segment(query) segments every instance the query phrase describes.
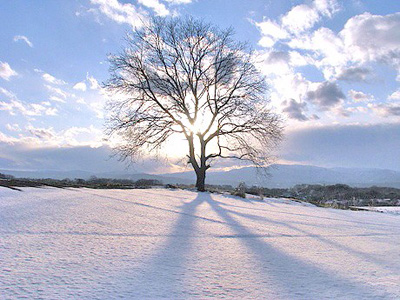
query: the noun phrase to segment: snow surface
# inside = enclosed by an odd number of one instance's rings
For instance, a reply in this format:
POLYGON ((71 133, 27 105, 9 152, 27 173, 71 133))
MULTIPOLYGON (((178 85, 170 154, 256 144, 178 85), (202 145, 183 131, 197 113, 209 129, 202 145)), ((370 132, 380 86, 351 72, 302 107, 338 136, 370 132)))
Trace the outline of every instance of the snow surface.
POLYGON ((376 207, 368 206, 365 206, 361 207, 355 207, 364 210, 366 210, 378 212, 387 213, 391 214, 400 215, 400 206, 384 206, 376 207))
POLYGON ((319 208, 283 199, 256 201, 220 195, 177 190, 110 190, 35 188, 24 188, 21 192, 0 187, 0 299, 26 298, 31 299, 155 299, 159 298, 180 299, 228 298, 289 299, 400 299, 400 216, 362 211, 349 211, 319 208))

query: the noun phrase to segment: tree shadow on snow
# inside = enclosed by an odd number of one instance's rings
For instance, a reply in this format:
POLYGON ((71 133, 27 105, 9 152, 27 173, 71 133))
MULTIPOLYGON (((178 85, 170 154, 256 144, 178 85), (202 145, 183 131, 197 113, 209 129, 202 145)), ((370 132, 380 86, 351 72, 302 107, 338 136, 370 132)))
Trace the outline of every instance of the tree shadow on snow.
MULTIPOLYGON (((313 263, 302 260, 275 247, 264 238, 239 222, 234 216, 243 217, 260 221, 262 217, 230 210, 224 207, 226 203, 215 201, 209 193, 199 193, 192 201, 183 203, 178 212, 178 218, 173 225, 164 224, 172 228, 165 241, 158 247, 158 251, 147 259, 140 265, 120 273, 112 281, 116 283, 115 290, 121 295, 131 298, 145 299, 166 298, 171 299, 194 298, 204 296, 200 287, 187 284, 186 279, 200 270, 207 262, 193 262, 196 256, 193 240, 196 232, 196 222, 199 220, 217 223, 235 233, 229 236, 219 236, 210 231, 208 237, 214 243, 218 243, 225 238, 234 238, 249 250, 242 255, 251 255, 250 259, 255 262, 250 268, 257 267, 250 271, 257 276, 259 282, 253 282, 251 287, 246 286, 240 287, 252 294, 254 287, 260 293, 271 291, 275 293, 272 298, 276 297, 284 299, 375 299, 389 296, 385 291, 379 291, 366 284, 342 277, 313 263), (196 215, 198 208, 202 203, 207 203, 220 218, 219 220, 196 215)), ((307 236, 308 232, 287 224, 265 218, 265 222, 281 226, 285 226, 307 236)), ((325 242, 343 250, 348 250, 339 245, 327 240, 321 239, 321 242, 325 242)), ((221 276, 215 269, 213 276, 221 276)), ((271 294, 265 294, 265 298, 271 298, 271 294)), ((233 298, 238 295, 226 295, 233 298)), ((223 277, 217 280, 224 281, 223 277)))
MULTIPOLYGON (((278 221, 262 216, 254 215, 246 213, 239 212, 228 209, 225 209, 227 213, 252 220, 269 224, 277 225, 294 231, 299 234, 289 234, 285 236, 290 237, 300 237, 317 239, 320 242, 330 246, 334 247, 339 250, 346 252, 346 254, 354 256, 366 261, 372 262, 379 267, 385 265, 385 267, 391 269, 395 272, 399 271, 398 270, 397 266, 389 265, 388 262, 381 258, 347 246, 333 240, 331 238, 359 237, 368 236, 368 234, 333 234, 323 235, 314 233, 300 228, 295 225, 309 225, 309 223, 297 222, 292 222, 278 221)), ((376 236, 378 237, 389 236, 394 236, 391 234, 383 234, 377 233, 376 236)))
MULTIPOLYGON (((195 224, 198 219, 211 220, 194 215, 198 206, 204 202, 204 193, 199 193, 195 199, 190 202, 186 202, 181 207, 177 221, 172 226, 172 230, 167 236, 166 242, 158 247, 159 251, 153 255, 137 268, 129 271, 125 275, 130 276, 128 285, 121 288, 129 289, 125 291, 119 290, 119 293, 137 299, 156 299, 160 298, 179 299, 193 297, 185 284, 184 280, 186 275, 194 270, 187 269, 187 263, 191 259, 190 254, 197 249, 192 249, 192 241, 195 230, 195 224)), ((170 226, 168 223, 164 225, 170 226)))
POLYGON ((344 278, 309 262, 303 261, 274 247, 264 239, 258 236, 235 219, 230 211, 222 207, 218 201, 214 201, 211 197, 205 199, 211 207, 228 225, 236 234, 237 237, 244 246, 249 249, 254 259, 258 262, 260 278, 259 284, 264 286, 259 288, 268 290, 272 286, 279 291, 279 297, 286 299, 323 299, 331 298, 335 299, 339 298, 348 299, 375 299, 386 296, 385 292, 376 290, 365 284, 344 278))

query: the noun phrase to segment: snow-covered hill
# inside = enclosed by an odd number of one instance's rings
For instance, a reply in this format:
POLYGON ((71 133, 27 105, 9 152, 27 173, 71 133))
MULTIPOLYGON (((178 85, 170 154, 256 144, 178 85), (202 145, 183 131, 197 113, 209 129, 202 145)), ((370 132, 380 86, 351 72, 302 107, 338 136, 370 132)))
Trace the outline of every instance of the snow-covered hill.
POLYGON ((152 299, 157 298, 180 299, 228 298, 279 299, 400 299, 400 217, 381 213, 325 209, 284 199, 259 201, 241 199, 227 196, 176 190, 109 190, 37 188, 23 188, 22 192, 0 188, 0 299, 14 299, 19 297, 47 299, 152 299))

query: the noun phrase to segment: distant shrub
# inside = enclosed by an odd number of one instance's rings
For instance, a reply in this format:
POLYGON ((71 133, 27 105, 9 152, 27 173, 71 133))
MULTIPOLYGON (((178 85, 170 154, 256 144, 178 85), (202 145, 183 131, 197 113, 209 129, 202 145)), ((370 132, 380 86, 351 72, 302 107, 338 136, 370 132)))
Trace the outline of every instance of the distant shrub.
POLYGON ((253 186, 249 188, 246 188, 246 193, 249 194, 254 195, 260 197, 260 200, 263 200, 264 195, 263 194, 263 188, 257 186, 253 186))
POLYGON ((161 181, 154 179, 140 179, 135 182, 135 187, 146 187, 157 186, 161 186, 163 185, 161 181))
POLYGON ((178 186, 171 184, 167 184, 166 183, 165 188, 172 189, 177 189, 178 187, 178 186))
POLYGON ((232 195, 241 197, 242 198, 246 198, 246 188, 247 188, 245 183, 243 182, 239 183, 238 185, 233 192, 231 192, 232 195))
POLYGON ((0 179, 4 179, 9 180, 16 178, 15 177, 11 175, 0 173, 0 179))
POLYGON ((76 178, 75 181, 78 185, 82 185, 86 183, 86 181, 85 180, 80 178, 76 178))

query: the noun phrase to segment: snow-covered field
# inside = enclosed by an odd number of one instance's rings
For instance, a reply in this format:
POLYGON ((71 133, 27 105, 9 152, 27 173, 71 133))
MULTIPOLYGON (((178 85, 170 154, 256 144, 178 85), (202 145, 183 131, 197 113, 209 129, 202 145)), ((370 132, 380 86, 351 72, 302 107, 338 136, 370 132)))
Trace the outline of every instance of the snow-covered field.
POLYGON ((372 211, 386 213, 398 215, 400 215, 400 206, 390 206, 372 207, 365 206, 363 207, 356 207, 363 210, 367 210, 372 211))
POLYGON ((204 193, 158 189, 154 190, 109 190, 37 188, 23 188, 22 192, 0 188, 0 299, 104 299, 125 298, 152 299, 156 298, 183 299, 225 298, 290 299, 400 299, 400 216, 372 212, 325 209, 284 200, 266 200, 262 202, 204 193))

